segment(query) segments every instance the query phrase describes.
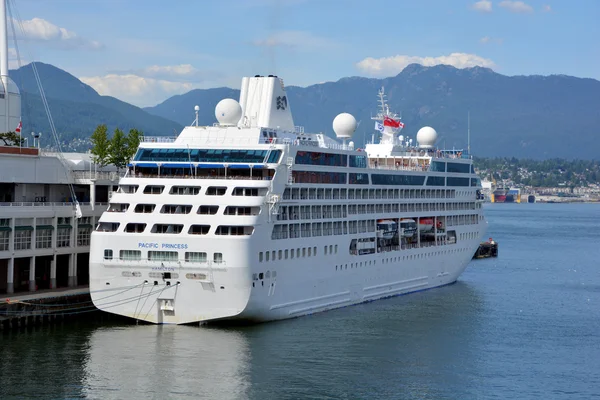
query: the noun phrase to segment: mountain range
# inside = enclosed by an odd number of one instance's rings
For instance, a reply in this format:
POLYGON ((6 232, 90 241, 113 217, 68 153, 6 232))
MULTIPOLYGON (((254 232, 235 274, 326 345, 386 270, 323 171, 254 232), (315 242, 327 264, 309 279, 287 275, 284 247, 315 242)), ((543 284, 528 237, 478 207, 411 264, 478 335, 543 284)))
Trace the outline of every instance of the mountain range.
MULTIPOLYGON (((563 75, 541 76, 505 76, 486 68, 477 67, 461 69, 443 65, 427 67, 412 63, 396 76, 382 79, 352 77, 305 87, 290 86, 286 89, 296 125, 304 126, 306 132, 323 132, 332 136, 332 121, 339 112, 352 113, 360 123, 353 139, 359 147, 374 133, 372 117, 378 111, 377 92, 384 86, 390 109, 401 115, 405 126, 402 132, 405 136, 414 137, 421 126, 433 126, 438 132, 438 145, 448 148, 468 148, 468 113, 470 117, 470 146, 473 154, 485 157, 509 157, 542 159, 558 157, 572 159, 599 159, 600 139, 600 81, 563 75)), ((98 123, 125 128, 135 127, 150 135, 172 135, 194 119, 194 105, 200 105, 199 123, 209 125, 215 122, 214 107, 223 98, 239 98, 239 90, 230 88, 196 89, 182 95, 173 96, 157 106, 141 109, 109 96, 102 96, 70 74, 50 65, 36 63, 58 130, 68 137, 88 137, 98 123)), ((10 72, 23 94, 24 131, 28 131, 27 108, 30 113, 33 130, 47 130, 39 96, 35 94, 35 82, 29 65, 10 72)))
MULTIPOLYGON (((71 146, 77 139, 87 139, 99 124, 106 124, 111 132, 117 127, 127 132, 130 128, 137 128, 150 135, 171 135, 181 132, 182 125, 165 118, 147 113, 142 109, 112 97, 99 95, 95 90, 67 72, 48 64, 36 62, 36 66, 51 112, 54 123, 63 143, 71 150, 84 150, 90 145, 84 140, 80 146, 71 146)), ((43 143, 54 147, 49 135, 50 127, 33 71, 32 65, 28 64, 16 70, 9 71, 10 76, 21 90, 22 104, 21 110, 24 136, 28 137, 30 132, 39 132, 46 133, 43 137, 43 143)))

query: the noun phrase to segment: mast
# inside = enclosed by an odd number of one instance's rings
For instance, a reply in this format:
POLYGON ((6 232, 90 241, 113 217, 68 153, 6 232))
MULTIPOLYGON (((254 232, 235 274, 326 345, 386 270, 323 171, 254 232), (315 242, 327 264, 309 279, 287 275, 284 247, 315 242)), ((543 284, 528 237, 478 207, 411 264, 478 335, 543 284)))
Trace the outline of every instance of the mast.
POLYGON ((6 0, 0 0, 0 77, 4 91, 4 126, 0 127, 3 132, 10 132, 9 101, 9 86, 8 53, 8 44, 7 23, 6 0))
POLYGON ((470 122, 470 109, 468 112, 468 137, 467 154, 470 156, 470 122))

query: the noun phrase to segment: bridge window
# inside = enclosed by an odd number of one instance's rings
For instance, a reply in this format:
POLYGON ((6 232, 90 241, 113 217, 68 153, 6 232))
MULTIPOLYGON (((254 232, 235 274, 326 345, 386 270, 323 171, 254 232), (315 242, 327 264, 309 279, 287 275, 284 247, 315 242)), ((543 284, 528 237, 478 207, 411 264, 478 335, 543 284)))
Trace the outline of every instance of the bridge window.
POLYGON ((432 161, 430 167, 430 171, 439 172, 445 172, 445 169, 446 163, 441 161, 432 161))
POLYGON ((117 191, 117 192, 121 193, 125 193, 130 194, 136 193, 139 187, 139 185, 120 185, 117 191))
POLYGON ((200 263, 206 263, 207 261, 207 253, 205 252, 186 252, 185 255, 185 262, 200 263))
POLYGON ((470 178, 460 178, 448 177, 447 180, 447 186, 470 186, 470 178))
POLYGON ((443 177, 439 177, 429 176, 427 179, 427 186, 445 186, 445 178, 443 177))
MULTIPOLYGON (((187 162, 226 162, 233 163, 237 162, 254 163, 263 163, 268 152, 267 150, 232 150, 210 149, 187 149, 147 148, 145 149, 139 149, 134 159, 136 161, 187 162)), ((278 151, 272 151, 271 154, 276 153, 281 153, 278 151)))
POLYGON ((165 251, 148 251, 148 260, 155 261, 178 261, 178 254, 177 252, 165 251))
POLYGON ((141 259, 141 251, 137 250, 121 250, 120 253, 120 257, 119 255, 120 260, 132 261, 141 259))
POLYGON ((367 157, 363 155, 350 155, 349 160, 349 165, 350 167, 361 168, 366 168, 367 166, 367 157))

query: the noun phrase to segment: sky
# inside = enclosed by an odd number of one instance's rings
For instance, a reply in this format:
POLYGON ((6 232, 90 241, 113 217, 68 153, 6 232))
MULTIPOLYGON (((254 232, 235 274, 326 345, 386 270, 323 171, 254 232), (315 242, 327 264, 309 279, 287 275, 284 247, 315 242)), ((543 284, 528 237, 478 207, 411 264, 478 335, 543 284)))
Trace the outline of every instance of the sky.
POLYGON ((384 77, 396 75, 407 65, 415 62, 425 65, 448 64, 460 68, 482 65, 505 75, 538 75, 561 74, 600 79, 600 0, 314 0, 10 0, 9 7, 17 21, 15 25, 19 54, 17 58, 12 38, 10 67, 14 68, 34 60, 52 64, 74 75, 103 95, 110 95, 139 106, 153 106, 176 94, 182 94, 196 88, 227 87, 238 88, 242 76, 275 74, 283 78, 286 85, 307 86, 349 76, 384 77))

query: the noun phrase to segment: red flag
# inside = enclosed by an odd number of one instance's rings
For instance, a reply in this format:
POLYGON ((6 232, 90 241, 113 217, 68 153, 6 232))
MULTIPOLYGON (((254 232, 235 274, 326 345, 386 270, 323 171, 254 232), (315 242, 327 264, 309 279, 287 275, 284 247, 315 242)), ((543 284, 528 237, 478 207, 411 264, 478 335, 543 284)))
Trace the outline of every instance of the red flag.
POLYGON ((405 124, 403 122, 399 121, 398 123, 400 128, 404 128, 405 124))
POLYGON ((386 126, 387 126, 395 128, 399 128, 401 123, 389 117, 385 117, 383 122, 385 127, 386 126))
POLYGON ((16 129, 15 130, 16 133, 20 133, 22 128, 22 122, 20 121, 16 129))

